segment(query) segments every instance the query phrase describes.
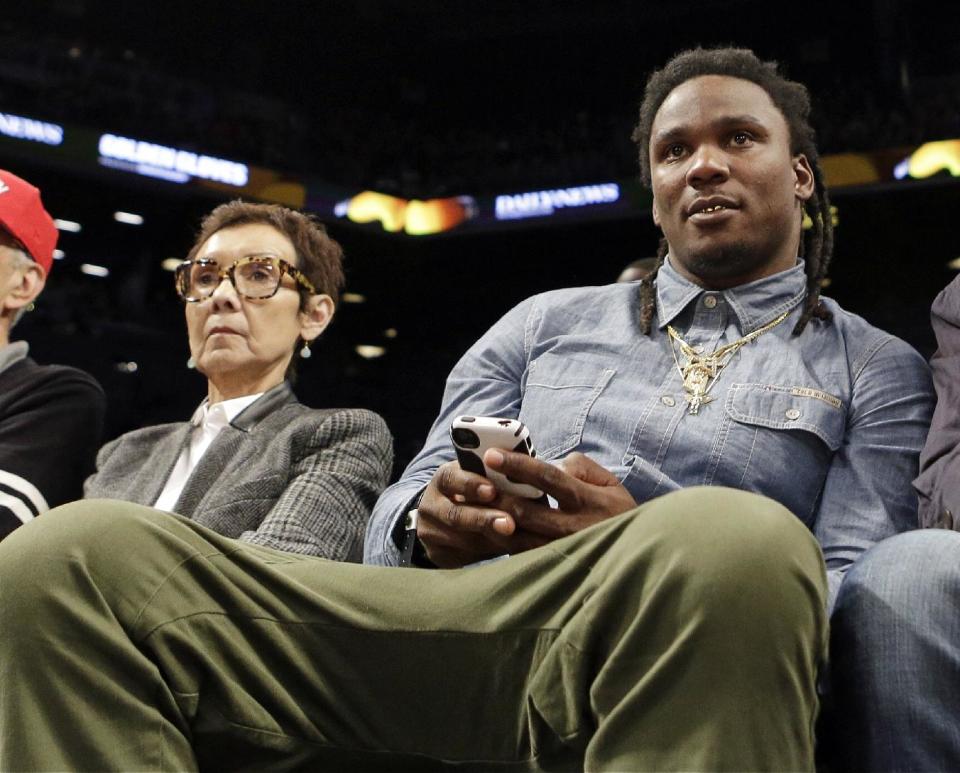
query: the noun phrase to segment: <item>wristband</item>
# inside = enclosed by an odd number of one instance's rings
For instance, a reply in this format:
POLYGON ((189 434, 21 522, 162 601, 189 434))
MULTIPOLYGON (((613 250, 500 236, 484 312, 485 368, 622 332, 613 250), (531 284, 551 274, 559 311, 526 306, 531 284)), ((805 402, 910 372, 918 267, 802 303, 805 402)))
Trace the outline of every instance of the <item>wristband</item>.
POLYGON ((413 565, 413 555, 416 547, 419 541, 416 534, 416 527, 419 515, 418 509, 414 508, 406 513, 404 520, 403 542, 400 557, 400 566, 405 567, 413 565))
POLYGON ((400 567, 437 568, 427 555, 424 547, 417 535, 417 523, 419 516, 419 511, 415 508, 407 513, 405 517, 404 543, 401 551, 400 562, 400 567))
POLYGON ((393 540, 400 552, 400 567, 406 567, 437 568, 427 557, 424 547, 417 536, 417 523, 419 516, 418 507, 426 490, 425 486, 410 500, 408 505, 409 509, 402 519, 398 519, 393 530, 393 540))

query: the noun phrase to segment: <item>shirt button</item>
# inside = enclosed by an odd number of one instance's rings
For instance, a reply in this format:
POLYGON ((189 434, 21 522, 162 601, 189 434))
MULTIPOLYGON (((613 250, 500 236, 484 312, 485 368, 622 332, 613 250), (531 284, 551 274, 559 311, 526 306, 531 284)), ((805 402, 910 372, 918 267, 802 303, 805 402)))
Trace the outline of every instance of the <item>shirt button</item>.
POLYGON ((661 397, 662 404, 669 407, 673 407, 676 403, 675 399, 672 396, 666 395, 661 397))
POLYGON ((785 415, 787 419, 792 421, 798 419, 801 415, 801 411, 795 408, 791 408, 786 411, 785 415))
POLYGON ((704 299, 703 303, 706 308, 711 309, 715 308, 718 302, 716 296, 711 295, 707 295, 704 299))

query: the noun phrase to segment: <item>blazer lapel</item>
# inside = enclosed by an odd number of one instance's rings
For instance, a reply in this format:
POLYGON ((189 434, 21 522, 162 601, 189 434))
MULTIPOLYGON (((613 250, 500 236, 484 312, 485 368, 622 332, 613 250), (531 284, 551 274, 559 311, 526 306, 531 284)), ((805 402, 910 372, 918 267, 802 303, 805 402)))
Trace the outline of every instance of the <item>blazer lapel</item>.
POLYGON ((129 501, 149 506, 153 506, 164 487, 182 451, 190 441, 192 425, 188 422, 176 427, 172 433, 144 452, 149 456, 149 462, 143 465, 141 474, 134 476, 128 496, 129 501))
POLYGON ((214 485, 243 442, 246 433, 229 426, 222 430, 205 453, 189 477, 174 508, 174 512, 192 519, 197 506, 205 495, 214 485))
POLYGON ((199 504, 216 483, 231 462, 242 462, 241 449, 248 435, 261 421, 283 405, 296 399, 288 383, 283 382, 268 391, 234 418, 230 425, 222 430, 203 456, 191 474, 174 508, 175 513, 192 518, 199 504))

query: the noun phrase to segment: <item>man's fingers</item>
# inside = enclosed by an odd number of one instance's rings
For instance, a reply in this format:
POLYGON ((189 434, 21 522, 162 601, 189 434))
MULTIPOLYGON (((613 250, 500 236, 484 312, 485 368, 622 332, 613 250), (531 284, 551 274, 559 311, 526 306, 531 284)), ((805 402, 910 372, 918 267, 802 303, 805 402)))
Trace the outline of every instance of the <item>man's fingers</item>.
POLYGON ((422 513, 417 525, 417 535, 425 550, 428 558, 440 568, 456 568, 492 555, 495 551, 482 536, 474 533, 455 531, 439 522, 422 513))
POLYGON ((483 502, 492 500, 496 494, 495 488, 488 479, 480 475, 462 470, 456 462, 449 462, 440 466, 432 481, 438 491, 451 499, 458 496, 467 501, 479 501, 483 502))
POLYGON ((610 471, 581 452, 574 452, 558 462, 559 466, 566 472, 577 479, 593 485, 604 486, 615 486, 620 484, 620 480, 610 471))
POLYGON ((452 528, 459 531, 482 532, 491 530, 503 534, 510 534, 514 529, 513 519, 507 514, 501 511, 477 507, 467 504, 451 503, 446 508, 442 508, 433 515, 452 528))
POLYGON ((552 508, 548 505, 538 501, 519 497, 501 497, 501 505, 512 514, 517 525, 518 531, 530 532, 539 535, 547 541, 574 533, 578 528, 578 522, 567 513, 562 510, 552 508))
POLYGON ((417 535, 431 561, 442 568, 453 568, 507 553, 518 553, 544 544, 549 540, 539 535, 524 533, 519 531, 507 536, 489 532, 479 533, 453 529, 444 522, 422 513, 417 528, 417 535))
POLYGON ((509 513, 478 503, 470 503, 465 496, 457 494, 447 495, 431 484, 426 490, 418 506, 418 510, 421 516, 430 518, 450 529, 458 531, 477 533, 511 534, 515 528, 515 523, 509 513))
POLYGON ((582 490, 578 480, 557 466, 520 453, 491 449, 485 453, 484 461, 491 468, 501 473, 511 480, 532 485, 556 499, 560 509, 577 510, 581 504, 582 490))

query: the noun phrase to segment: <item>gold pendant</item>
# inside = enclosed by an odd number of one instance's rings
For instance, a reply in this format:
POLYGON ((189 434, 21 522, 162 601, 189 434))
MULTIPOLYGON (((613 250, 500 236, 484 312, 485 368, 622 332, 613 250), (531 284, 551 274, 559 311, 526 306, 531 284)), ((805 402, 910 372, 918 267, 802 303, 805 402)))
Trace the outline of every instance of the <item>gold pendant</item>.
POLYGON ((713 398, 706 394, 712 378, 716 378, 702 363, 689 363, 682 374, 683 378, 683 386, 686 393, 685 398, 690 406, 689 415, 697 415, 701 406, 711 402, 713 398))
POLYGON ((690 405, 688 415, 697 415, 701 406, 713 401, 713 398, 706 395, 694 395, 688 394, 684 397, 690 405))
POLYGON ((701 354, 701 347, 692 347, 684 341, 672 326, 668 325, 667 330, 670 340, 671 352, 681 377, 690 415, 697 415, 701 407, 715 399, 707 394, 711 386, 734 356, 745 344, 750 343, 785 320, 789 314, 789 309, 772 321, 736 341, 716 349, 713 353, 706 355, 701 354), (677 349, 687 361, 681 364, 677 349))

